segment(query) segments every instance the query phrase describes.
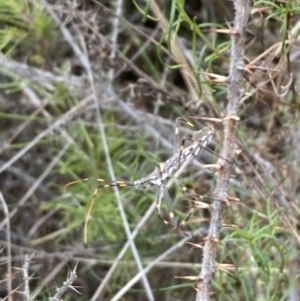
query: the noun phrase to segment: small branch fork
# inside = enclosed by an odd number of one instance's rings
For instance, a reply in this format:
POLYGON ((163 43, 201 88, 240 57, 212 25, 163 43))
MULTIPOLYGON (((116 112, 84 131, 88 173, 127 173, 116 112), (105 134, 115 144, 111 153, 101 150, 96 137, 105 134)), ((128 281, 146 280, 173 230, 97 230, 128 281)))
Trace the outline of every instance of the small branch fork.
MULTIPOLYGON (((225 199, 228 197, 227 195, 231 166, 230 162, 233 162, 234 156, 236 127, 239 103, 242 98, 242 89, 243 69, 244 65, 243 61, 245 42, 245 37, 246 27, 250 12, 250 4, 249 0, 234 0, 235 13, 234 28, 232 36, 231 57, 230 70, 229 74, 227 117, 223 122, 224 128, 224 141, 223 146, 218 163, 221 167, 217 174, 218 176, 215 190, 213 195, 216 200, 225 199)), ((198 284, 196 301, 205 301, 209 300, 210 288, 212 280, 216 273, 218 266, 216 262, 217 248, 219 241, 220 233, 222 226, 222 218, 225 207, 224 202, 220 201, 214 201, 210 207, 211 218, 208 235, 203 250, 202 270, 198 276, 198 284)))

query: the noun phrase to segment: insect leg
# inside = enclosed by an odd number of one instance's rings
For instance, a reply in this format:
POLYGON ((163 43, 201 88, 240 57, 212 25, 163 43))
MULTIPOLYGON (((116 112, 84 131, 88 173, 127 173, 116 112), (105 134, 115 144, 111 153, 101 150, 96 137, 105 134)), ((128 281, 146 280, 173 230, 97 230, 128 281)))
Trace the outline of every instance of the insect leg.
POLYGON ((184 122, 191 127, 194 128, 194 125, 186 120, 180 117, 179 116, 176 120, 175 134, 174 137, 174 154, 183 150, 181 149, 184 149, 185 140, 181 142, 181 146, 179 148, 179 129, 181 120, 183 122, 184 122))
POLYGON ((176 228, 176 223, 172 209, 172 202, 168 192, 164 186, 165 185, 159 185, 161 186, 157 186, 157 191, 156 210, 156 214, 159 219, 165 224, 172 228, 176 228), (164 219, 161 215, 160 206, 161 208, 161 201, 163 197, 165 198, 167 205, 168 208, 169 220, 164 219))
POLYGON ((97 186, 94 191, 93 194, 89 208, 85 219, 84 228, 84 243, 87 244, 87 228, 89 220, 91 216, 91 212, 95 202, 98 192, 100 188, 117 187, 133 187, 135 186, 134 183, 123 181, 114 181, 110 180, 96 179, 97 181, 102 182, 104 183, 102 184, 97 186))

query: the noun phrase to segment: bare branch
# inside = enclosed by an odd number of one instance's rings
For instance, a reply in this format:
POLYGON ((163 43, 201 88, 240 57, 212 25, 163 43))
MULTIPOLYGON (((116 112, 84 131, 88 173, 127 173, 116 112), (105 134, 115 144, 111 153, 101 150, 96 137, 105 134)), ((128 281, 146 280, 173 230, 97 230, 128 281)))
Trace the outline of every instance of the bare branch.
POLYGON ((29 301, 31 300, 30 295, 30 287, 29 283, 30 279, 29 272, 29 264, 34 255, 35 254, 30 255, 30 256, 27 254, 26 253, 24 263, 22 269, 23 276, 24 282, 24 294, 26 298, 27 301, 29 301))
POLYGON ((11 301, 13 300, 12 293, 12 275, 11 256, 11 234, 10 219, 9 212, 6 201, 5 200, 2 194, 2 192, 0 192, 0 202, 2 205, 5 217, 6 217, 4 223, 6 223, 6 227, 7 227, 6 231, 7 247, 7 258, 8 256, 7 265, 7 286, 8 296, 8 300, 11 301))
MULTIPOLYGON (((241 99, 243 95, 242 89, 243 69, 244 64, 243 60, 245 41, 245 30, 250 12, 250 5, 248 0, 236 0, 234 3, 235 12, 234 29, 235 32, 232 36, 231 58, 229 78, 227 115, 232 117, 224 119, 224 145, 218 163, 221 167, 218 173, 218 177, 214 195, 216 199, 226 199, 227 195, 231 166, 231 162, 233 162, 236 139, 235 137, 238 108, 241 99)), ((217 251, 217 245, 219 241, 220 233, 222 226, 222 218, 225 207, 224 202, 216 201, 212 203, 210 210, 211 214, 210 226, 207 239, 205 243, 203 254, 203 267, 199 276, 198 292, 196 299, 198 301, 208 300, 212 280, 216 273, 217 269, 216 257, 217 251)))
POLYGON ((60 301, 63 294, 68 288, 70 288, 74 290, 79 293, 72 285, 75 280, 76 280, 77 276, 76 270, 77 266, 76 266, 73 271, 70 271, 67 279, 64 283, 63 281, 63 286, 59 288, 57 288, 57 292, 56 293, 53 297, 49 298, 49 301, 60 301))

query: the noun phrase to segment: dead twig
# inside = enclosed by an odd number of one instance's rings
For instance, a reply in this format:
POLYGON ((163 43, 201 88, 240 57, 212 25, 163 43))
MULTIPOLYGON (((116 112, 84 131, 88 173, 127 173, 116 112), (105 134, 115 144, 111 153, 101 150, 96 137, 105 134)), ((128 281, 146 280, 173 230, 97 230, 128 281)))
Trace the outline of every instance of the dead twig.
MULTIPOLYGON (((242 89, 243 71, 244 64, 243 60, 245 43, 245 32, 246 26, 250 12, 250 4, 248 0, 236 0, 234 3, 235 12, 234 29, 236 32, 232 37, 230 72, 228 80, 228 97, 227 116, 232 116, 232 118, 225 118, 224 123, 224 143, 218 163, 221 167, 218 173, 216 187, 213 196, 217 199, 226 199, 231 168, 231 163, 234 159, 236 140, 235 136, 237 119, 233 117, 238 115, 238 107, 243 95, 242 89)), ((218 265, 216 262, 217 248, 222 226, 222 218, 225 207, 224 202, 218 201, 214 201, 211 205, 210 209, 211 217, 208 234, 208 238, 205 243, 203 253, 202 269, 199 275, 198 287, 196 301, 205 301, 209 299, 211 283, 217 271, 218 265)))

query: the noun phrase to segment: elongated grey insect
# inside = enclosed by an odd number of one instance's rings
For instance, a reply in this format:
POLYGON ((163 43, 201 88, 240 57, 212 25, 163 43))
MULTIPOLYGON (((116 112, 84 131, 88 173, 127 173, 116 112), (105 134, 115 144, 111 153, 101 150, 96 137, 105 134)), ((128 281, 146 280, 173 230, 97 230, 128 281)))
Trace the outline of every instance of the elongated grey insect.
MULTIPOLYGON (((139 179, 132 182, 119 180, 117 181, 101 179, 102 178, 85 178, 70 182, 64 186, 64 193, 68 186, 78 183, 93 180, 101 183, 95 188, 85 222, 85 243, 86 241, 86 233, 87 225, 91 212, 94 203, 97 195, 100 188, 117 187, 124 187, 147 188, 153 186, 155 186, 157 190, 156 205, 156 215, 163 223, 174 229, 177 227, 172 207, 172 200, 164 184, 165 180, 173 175, 177 171, 179 170, 183 163, 193 158, 198 156, 202 149, 208 145, 212 139, 215 131, 213 127, 206 127, 198 131, 195 131, 192 136, 183 138, 179 148, 179 126, 181 121, 185 122, 188 126, 195 127, 191 123, 181 118, 177 118, 175 130, 174 149, 174 154, 166 161, 158 164, 153 171, 147 176, 139 179), (169 218, 168 221, 161 216, 161 201, 163 197, 165 199, 167 206, 169 218), (185 147, 186 141, 191 141, 190 145, 186 146, 185 147)), ((180 225, 184 224, 191 214, 189 214, 180 225)))

